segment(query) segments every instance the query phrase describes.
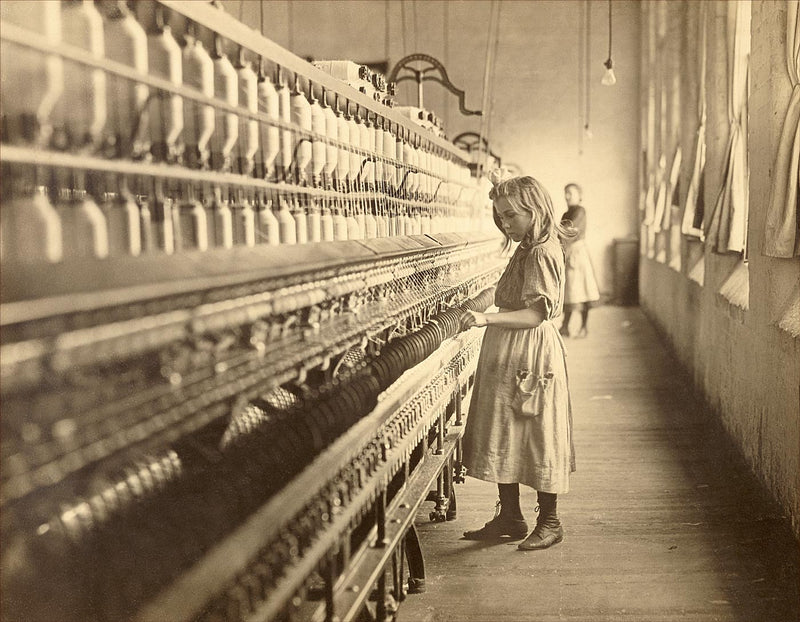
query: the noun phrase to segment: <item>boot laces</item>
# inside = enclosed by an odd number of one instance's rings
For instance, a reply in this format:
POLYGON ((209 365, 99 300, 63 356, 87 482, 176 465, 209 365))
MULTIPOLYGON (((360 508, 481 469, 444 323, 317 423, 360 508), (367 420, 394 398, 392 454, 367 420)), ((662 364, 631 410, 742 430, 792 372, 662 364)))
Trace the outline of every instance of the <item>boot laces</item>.
POLYGON ((501 511, 501 501, 497 500, 495 507, 495 512, 494 516, 492 520, 493 520, 498 517, 501 511))

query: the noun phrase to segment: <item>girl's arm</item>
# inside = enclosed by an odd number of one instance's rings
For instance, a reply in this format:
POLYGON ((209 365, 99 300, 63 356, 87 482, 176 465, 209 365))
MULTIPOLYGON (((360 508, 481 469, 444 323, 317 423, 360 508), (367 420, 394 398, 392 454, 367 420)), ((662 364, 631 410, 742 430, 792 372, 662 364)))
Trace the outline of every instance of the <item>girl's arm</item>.
POLYGON ((573 221, 573 227, 578 230, 580 234, 584 234, 586 230, 586 220, 587 220, 585 208, 581 207, 577 212, 573 221))
POLYGON ((478 327, 492 325, 507 328, 515 328, 519 329, 534 328, 538 327, 545 319, 545 314, 535 306, 519 310, 493 313, 482 313, 470 311, 465 312, 461 319, 461 325, 464 330, 474 326, 478 327))

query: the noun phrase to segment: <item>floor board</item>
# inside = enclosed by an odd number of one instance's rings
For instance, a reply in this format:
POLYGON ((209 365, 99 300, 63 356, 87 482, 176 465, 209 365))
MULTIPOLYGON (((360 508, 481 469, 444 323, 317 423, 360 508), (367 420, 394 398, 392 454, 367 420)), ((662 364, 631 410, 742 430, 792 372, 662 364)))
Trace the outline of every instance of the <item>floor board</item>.
MULTIPOLYGON (((496 485, 469 478, 456 488, 459 515, 453 522, 430 523, 426 503, 416 518, 426 559, 427 593, 408 596, 399 609, 398 620, 417 622, 541 621, 596 622, 612 621, 651 622, 796 622, 800 617, 798 589, 798 548, 785 519, 764 496, 726 438, 693 395, 684 375, 638 308, 603 307, 592 311, 589 338, 567 340, 569 369, 573 400, 577 472, 573 474, 570 493, 559 497, 559 514, 567 532, 563 543, 542 552, 517 552, 515 543, 479 543, 459 539, 464 530, 478 527, 493 516, 496 485)), ((535 521, 535 492, 523 488, 522 507, 531 526, 535 521)))

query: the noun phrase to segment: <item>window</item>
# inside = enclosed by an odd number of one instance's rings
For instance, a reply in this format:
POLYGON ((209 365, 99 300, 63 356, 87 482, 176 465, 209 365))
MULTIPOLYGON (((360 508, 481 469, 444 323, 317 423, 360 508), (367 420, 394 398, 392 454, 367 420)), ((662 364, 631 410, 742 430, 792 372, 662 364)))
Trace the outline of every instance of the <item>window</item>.
POLYGON ((693 35, 696 42, 694 50, 695 64, 690 64, 696 72, 692 75, 697 88, 697 128, 695 137, 691 172, 681 226, 682 233, 689 236, 704 239, 702 224, 704 220, 705 205, 704 198, 704 175, 706 156, 706 119, 707 113, 706 90, 706 72, 707 52, 706 45, 707 33, 706 29, 708 4, 703 2, 690 5, 690 23, 696 24, 697 31, 693 35), (696 19, 692 22, 692 15, 696 15, 696 19))
POLYGON ((800 188, 798 188, 800 141, 800 63, 800 5, 796 2, 786 2, 786 26, 787 66, 789 78, 793 87, 793 94, 788 106, 773 170, 774 178, 770 196, 765 227, 765 239, 764 254, 769 256, 787 258, 800 256, 800 232, 797 227, 800 222, 800 188))
POLYGON ((728 146, 722 186, 706 229, 706 236, 713 250, 720 253, 735 252, 745 253, 747 238, 747 218, 749 198, 749 172, 747 158, 748 70, 750 47, 750 3, 743 0, 738 0, 720 6, 727 14, 728 98, 728 116, 730 124, 728 146))

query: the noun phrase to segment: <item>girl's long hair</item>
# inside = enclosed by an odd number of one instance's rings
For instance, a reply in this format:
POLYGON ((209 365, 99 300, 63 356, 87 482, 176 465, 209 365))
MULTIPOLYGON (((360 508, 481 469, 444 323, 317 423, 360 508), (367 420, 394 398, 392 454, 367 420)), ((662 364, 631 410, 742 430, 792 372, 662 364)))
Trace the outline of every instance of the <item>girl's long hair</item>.
MULTIPOLYGON (((532 214, 531 229, 521 243, 530 246, 537 245, 547 241, 554 233, 563 242, 575 238, 578 234, 577 230, 571 226, 563 224, 556 219, 553 205, 550 195, 540 182, 529 176, 513 177, 502 181, 494 171, 488 176, 493 185, 489 195, 493 202, 502 197, 506 198, 515 209, 532 214), (538 228, 538 234, 534 238, 538 228)), ((503 229, 497 210, 493 205, 493 219, 496 225, 506 237, 506 247, 510 247, 511 241, 503 229)))

